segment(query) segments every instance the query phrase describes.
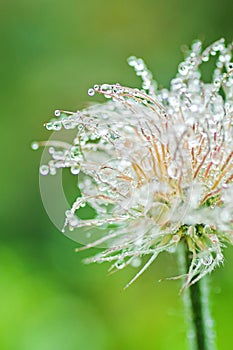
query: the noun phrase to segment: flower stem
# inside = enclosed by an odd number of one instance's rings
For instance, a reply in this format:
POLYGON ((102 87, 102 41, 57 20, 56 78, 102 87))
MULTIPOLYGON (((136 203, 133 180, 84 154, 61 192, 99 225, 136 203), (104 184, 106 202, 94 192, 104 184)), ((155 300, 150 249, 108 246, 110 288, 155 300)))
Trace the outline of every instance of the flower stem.
MULTIPOLYGON (((214 324, 210 314, 209 303, 209 291, 208 276, 205 276, 204 278, 187 288, 183 293, 184 302, 185 306, 186 316, 188 327, 188 338, 190 350, 216 350, 214 324)), ((186 274, 191 263, 192 255, 190 257, 190 252, 188 252, 186 247, 184 247, 185 252, 183 255, 183 272, 185 267, 186 274)))
POLYGON ((196 349, 201 350, 207 350, 209 349, 207 336, 208 336, 207 331, 208 333, 208 327, 206 323, 205 316, 204 307, 202 299, 202 285, 201 285, 203 281, 200 281, 189 287, 189 295, 191 303, 191 312, 195 337, 196 349))

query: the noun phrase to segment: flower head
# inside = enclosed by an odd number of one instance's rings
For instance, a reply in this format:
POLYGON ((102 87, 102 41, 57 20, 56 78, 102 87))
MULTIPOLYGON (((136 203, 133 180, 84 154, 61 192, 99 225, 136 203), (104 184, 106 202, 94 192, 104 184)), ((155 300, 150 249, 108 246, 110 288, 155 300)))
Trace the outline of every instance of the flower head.
POLYGON ((59 142, 45 144, 50 146, 51 159, 48 165, 42 165, 40 171, 42 175, 53 174, 60 168, 69 167, 72 174, 78 175, 78 185, 81 193, 66 214, 64 228, 85 230, 92 238, 88 244, 78 250, 94 247, 105 247, 96 256, 89 258, 86 262, 111 262, 113 271, 131 264, 139 267, 142 255, 149 255, 149 259, 129 284, 137 278, 156 258, 163 251, 175 252, 179 242, 184 241, 192 255, 192 261, 188 271, 185 286, 192 284, 223 262, 222 248, 226 242, 232 243, 233 231, 233 66, 231 62, 232 44, 226 46, 222 38, 203 51, 201 42, 197 41, 193 44, 184 61, 179 65, 176 77, 171 81, 170 89, 158 89, 157 84, 141 58, 130 57, 128 62, 142 79, 142 89, 131 88, 115 84, 96 85, 88 91, 89 95, 102 94, 110 101, 92 106, 77 112, 55 111, 56 119, 46 124, 47 130, 76 129, 76 135, 70 144, 59 142), (200 65, 211 57, 215 56, 216 66, 211 83, 206 83, 201 80, 200 65), (79 209, 87 204, 95 210, 95 216, 90 219, 80 219, 79 209))

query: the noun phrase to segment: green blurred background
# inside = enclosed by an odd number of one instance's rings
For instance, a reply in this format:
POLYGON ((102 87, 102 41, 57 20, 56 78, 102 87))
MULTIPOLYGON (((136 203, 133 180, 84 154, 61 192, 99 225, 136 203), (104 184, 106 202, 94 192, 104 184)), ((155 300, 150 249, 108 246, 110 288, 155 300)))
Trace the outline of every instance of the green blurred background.
MULTIPOLYGON (((118 82, 138 87, 140 83, 126 63, 126 58, 132 54, 143 56, 162 86, 166 86, 175 73, 181 57, 180 48, 182 44, 189 44, 196 38, 204 38, 206 44, 223 36, 232 41, 233 27, 232 16, 233 2, 225 0, 191 1, 132 0, 122 1, 66 0, 10 1, 2 0, 0 5, 1 49, 1 144, 1 201, 0 216, 1 220, 0 269, 0 350, 85 350, 186 349, 185 328, 181 299, 178 293, 180 286, 179 282, 169 281, 158 283, 159 278, 177 274, 176 256, 165 254, 127 291, 122 292, 122 288, 136 272, 132 269, 125 270, 111 276, 107 276, 107 265, 84 265, 80 262, 87 253, 77 254, 73 251, 78 244, 65 237, 55 229, 46 214, 40 199, 38 180, 38 170, 41 152, 32 152, 29 147, 32 140, 48 139, 49 132, 43 129, 43 123, 49 119, 56 108, 74 110, 93 100, 87 96, 87 89, 95 83, 108 82, 118 82)), ((231 340, 233 305, 232 301, 233 285, 232 273, 233 249, 229 248, 226 252, 225 266, 212 273, 212 296, 213 312, 216 322, 219 349, 224 350, 231 348, 231 340)), ((75 197, 75 187, 72 183, 70 190, 75 197)))

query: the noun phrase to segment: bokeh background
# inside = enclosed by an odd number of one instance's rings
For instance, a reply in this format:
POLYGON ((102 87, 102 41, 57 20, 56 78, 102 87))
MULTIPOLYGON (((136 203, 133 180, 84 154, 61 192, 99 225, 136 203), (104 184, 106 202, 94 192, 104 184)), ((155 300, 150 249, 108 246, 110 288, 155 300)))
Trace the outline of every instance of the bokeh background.
MULTIPOLYGON (((125 270, 111 276, 107 276, 107 265, 84 265, 80 262, 87 253, 78 254, 73 251, 78 244, 61 235, 52 224, 46 214, 40 198, 38 176, 41 151, 35 152, 30 150, 30 141, 47 139, 50 133, 43 128, 43 123, 49 119, 56 108, 76 110, 92 100, 87 95, 87 89, 95 83, 108 82, 118 82, 132 86, 139 86, 140 82, 126 63, 126 58, 133 53, 145 59, 161 85, 166 86, 174 75, 182 55, 180 49, 183 44, 190 44, 196 37, 205 40, 205 45, 223 36, 229 41, 233 38, 233 24, 232 20, 233 2, 225 0, 168 1, 154 0, 118 0, 114 1, 98 0, 40 0, 36 1, 22 0, 2 0, 0 5, 1 49, 1 108, 0 140, 1 144, 0 201, 1 242, 0 247, 0 350, 132 350, 138 349, 179 350, 186 349, 185 326, 181 299, 178 293, 180 286, 178 281, 166 281, 158 284, 159 278, 177 274, 176 256, 163 254, 157 261, 131 288, 122 293, 122 288, 136 272, 132 269, 125 270)), ((212 303, 218 337, 219 350, 229 350, 231 346, 233 303, 233 282, 232 273, 233 249, 229 247, 226 251, 225 267, 217 269, 212 275, 212 303)), ((68 193, 75 198, 76 188, 72 180, 68 184, 68 193)))

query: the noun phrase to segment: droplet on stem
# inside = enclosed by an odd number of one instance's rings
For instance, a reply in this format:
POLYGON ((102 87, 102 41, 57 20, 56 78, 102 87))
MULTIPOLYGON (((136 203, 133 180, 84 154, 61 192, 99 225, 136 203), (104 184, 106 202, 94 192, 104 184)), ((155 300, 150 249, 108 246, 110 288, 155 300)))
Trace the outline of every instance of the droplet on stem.
POLYGON ((95 93, 94 88, 93 90, 92 88, 88 90, 88 95, 92 97, 93 95, 94 97, 95 93))
POLYGON ((36 150, 40 147, 39 146, 38 142, 33 142, 31 145, 32 150, 36 150))

